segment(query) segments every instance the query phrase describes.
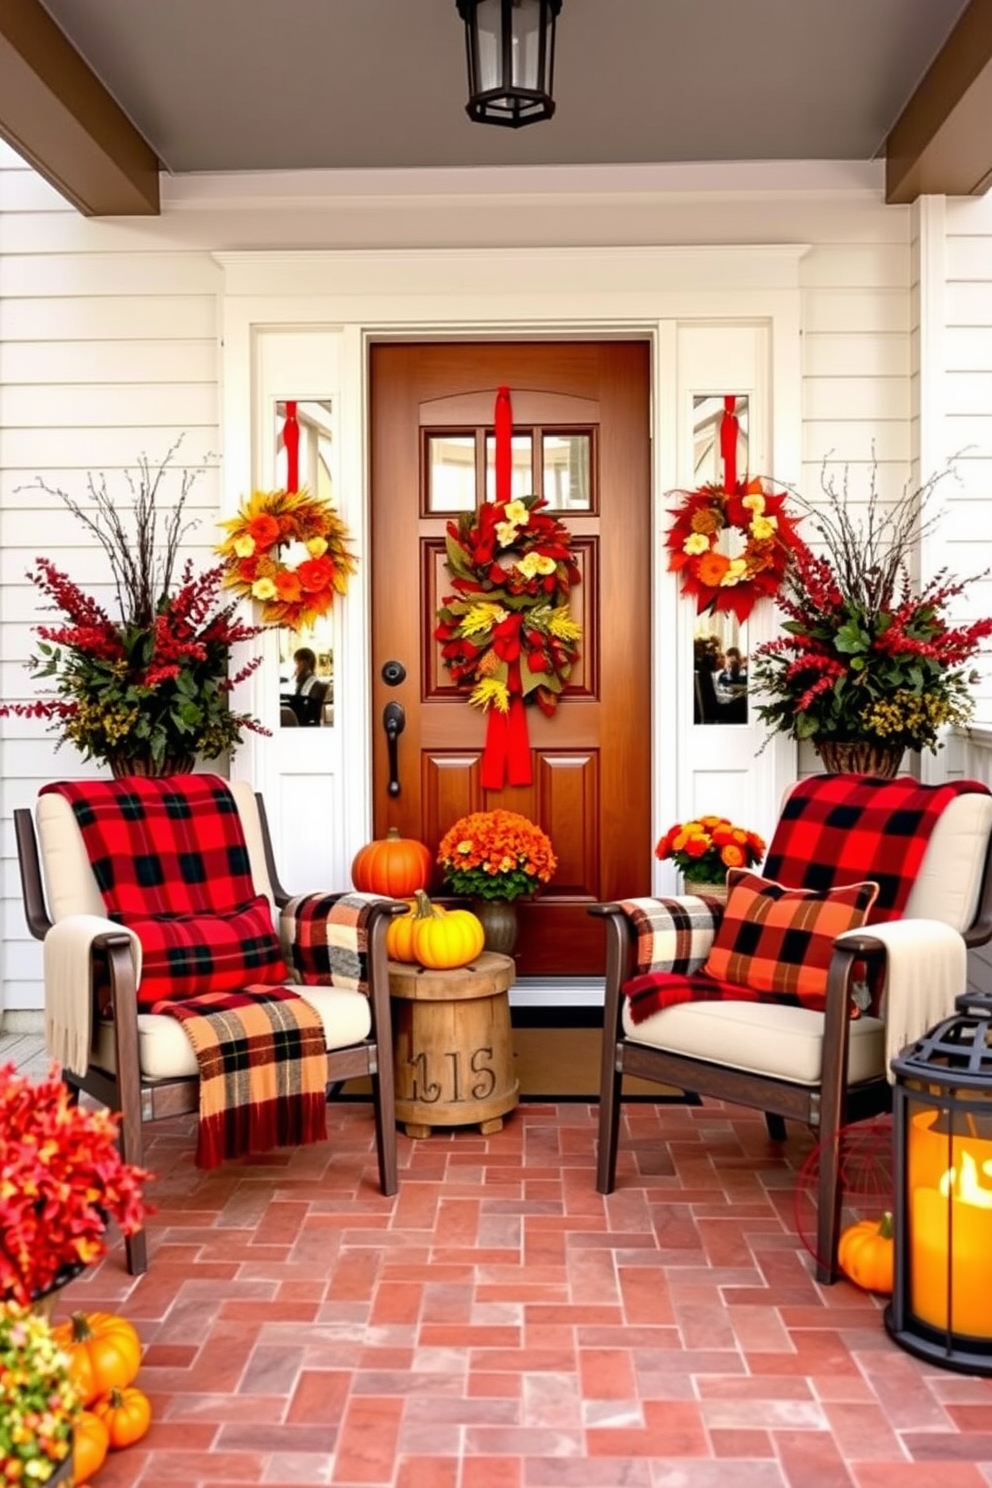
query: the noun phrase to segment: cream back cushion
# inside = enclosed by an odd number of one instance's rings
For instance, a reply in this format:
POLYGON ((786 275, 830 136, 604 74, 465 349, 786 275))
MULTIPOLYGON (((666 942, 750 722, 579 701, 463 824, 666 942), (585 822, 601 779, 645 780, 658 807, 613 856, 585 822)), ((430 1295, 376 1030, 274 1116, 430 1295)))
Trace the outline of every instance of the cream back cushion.
MULTIPOLYGON (((91 868, 85 846, 70 803, 57 794, 49 793, 38 797, 35 812, 48 907, 52 921, 58 922, 73 914, 105 915, 105 906, 91 868)), ((274 901, 266 864, 260 821, 254 793, 248 781, 228 782, 237 805, 246 839, 255 889, 274 901)))
POLYGON ((942 813, 931 834, 920 870, 907 901, 904 917, 937 919, 962 933, 972 922, 977 909, 984 864, 992 828, 992 795, 972 793, 953 798, 942 813))

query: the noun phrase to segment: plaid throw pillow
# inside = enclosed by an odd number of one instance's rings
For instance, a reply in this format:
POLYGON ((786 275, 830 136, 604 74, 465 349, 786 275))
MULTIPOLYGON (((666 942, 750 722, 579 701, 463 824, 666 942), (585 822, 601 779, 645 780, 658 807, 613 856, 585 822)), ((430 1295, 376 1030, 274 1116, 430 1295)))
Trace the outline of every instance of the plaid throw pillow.
POLYGON ((876 882, 866 881, 820 892, 788 888, 742 869, 728 872, 728 903, 703 970, 709 975, 756 992, 781 996, 813 1010, 825 1009, 827 980, 834 939, 842 933, 863 926, 879 889, 876 882))

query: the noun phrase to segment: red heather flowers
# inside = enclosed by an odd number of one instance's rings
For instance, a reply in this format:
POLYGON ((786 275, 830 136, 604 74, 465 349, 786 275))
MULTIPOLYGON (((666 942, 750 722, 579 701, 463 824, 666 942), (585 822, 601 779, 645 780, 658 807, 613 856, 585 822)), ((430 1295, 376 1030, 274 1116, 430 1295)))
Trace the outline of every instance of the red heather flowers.
POLYGON ((863 520, 854 521, 848 508, 848 494, 825 479, 826 506, 806 509, 824 544, 824 553, 815 553, 801 540, 793 546, 778 602, 786 635, 756 648, 749 671, 753 691, 770 699, 758 705, 757 715, 775 731, 798 740, 860 742, 937 751, 942 727, 966 724, 975 709, 971 689, 978 676, 966 666, 992 634, 992 617, 953 625, 946 612, 974 580, 954 581, 943 571, 915 589, 909 578, 909 562, 916 541, 935 524, 923 511, 941 476, 905 494, 885 512, 879 502, 873 478, 863 520))
POLYGON ((53 1069, 48 1079, 37 1083, 16 1074, 11 1064, 0 1069, 0 1297, 23 1304, 47 1290, 65 1268, 92 1262, 106 1251, 105 1224, 112 1218, 127 1236, 142 1226, 145 1210, 141 1190, 150 1174, 121 1160, 117 1138, 118 1119, 102 1109, 89 1109, 70 1102, 68 1090, 53 1069))

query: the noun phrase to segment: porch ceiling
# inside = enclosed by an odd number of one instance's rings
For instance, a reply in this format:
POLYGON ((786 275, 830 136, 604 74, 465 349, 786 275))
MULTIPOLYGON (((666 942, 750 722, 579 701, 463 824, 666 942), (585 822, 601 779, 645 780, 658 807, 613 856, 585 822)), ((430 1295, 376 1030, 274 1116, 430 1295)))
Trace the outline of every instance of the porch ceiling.
POLYGON ((160 169, 172 174, 271 170, 478 167, 765 160, 865 161, 885 156, 887 201, 907 203, 922 193, 979 194, 992 177, 992 0, 751 0, 564 0, 559 26, 555 118, 516 132, 473 124, 466 118, 462 26, 451 0, 132 0, 4 0, 0 10, 0 133, 86 215, 155 214, 160 169))

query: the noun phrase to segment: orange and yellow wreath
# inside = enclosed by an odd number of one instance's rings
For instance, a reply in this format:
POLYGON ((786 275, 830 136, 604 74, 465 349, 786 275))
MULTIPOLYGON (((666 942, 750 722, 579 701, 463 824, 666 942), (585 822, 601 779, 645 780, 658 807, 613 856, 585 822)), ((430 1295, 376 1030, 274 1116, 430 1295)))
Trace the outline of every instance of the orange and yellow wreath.
POLYGON ((698 612, 733 612, 742 623, 761 597, 774 597, 782 582, 790 550, 798 540, 795 522, 784 510, 785 493, 772 492, 760 478, 736 484, 732 492, 713 485, 676 493, 682 500, 672 513, 674 519, 665 540, 669 551, 669 570, 681 574, 681 592, 696 599, 698 612), (725 552, 724 533, 737 534, 736 551, 725 552))
POLYGON ((230 534, 217 550, 225 559, 225 585, 262 604, 261 622, 300 630, 331 610, 335 594, 345 594, 349 576, 355 572, 358 562, 349 548, 349 532, 330 503, 303 490, 256 491, 235 517, 221 524, 230 534), (284 549, 289 562, 280 556, 284 549))

